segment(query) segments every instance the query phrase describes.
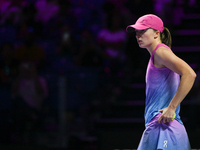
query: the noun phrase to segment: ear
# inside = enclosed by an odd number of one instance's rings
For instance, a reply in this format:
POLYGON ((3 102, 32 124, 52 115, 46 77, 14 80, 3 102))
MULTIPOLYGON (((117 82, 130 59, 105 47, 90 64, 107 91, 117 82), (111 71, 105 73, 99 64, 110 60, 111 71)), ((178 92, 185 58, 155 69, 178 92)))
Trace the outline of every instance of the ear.
POLYGON ((160 37, 160 31, 155 31, 154 34, 154 39, 156 39, 160 37))

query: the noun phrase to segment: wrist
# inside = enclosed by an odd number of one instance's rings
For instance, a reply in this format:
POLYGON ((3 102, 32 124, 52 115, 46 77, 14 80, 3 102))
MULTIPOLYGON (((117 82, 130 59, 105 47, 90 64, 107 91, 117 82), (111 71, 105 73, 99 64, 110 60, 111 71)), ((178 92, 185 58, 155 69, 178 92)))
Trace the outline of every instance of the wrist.
POLYGON ((175 105, 171 104, 169 104, 168 108, 169 108, 175 111, 177 107, 175 105))

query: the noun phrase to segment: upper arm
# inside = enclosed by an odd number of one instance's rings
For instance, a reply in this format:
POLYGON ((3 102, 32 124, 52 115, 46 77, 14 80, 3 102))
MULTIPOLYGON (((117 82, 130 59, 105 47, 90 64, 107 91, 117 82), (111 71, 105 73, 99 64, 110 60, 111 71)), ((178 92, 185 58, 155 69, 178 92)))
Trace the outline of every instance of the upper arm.
POLYGON ((155 53, 154 56, 154 61, 157 61, 155 62, 166 67, 173 71, 182 76, 184 74, 190 73, 194 73, 193 69, 184 61, 175 55, 170 49, 163 47, 159 47, 155 53))

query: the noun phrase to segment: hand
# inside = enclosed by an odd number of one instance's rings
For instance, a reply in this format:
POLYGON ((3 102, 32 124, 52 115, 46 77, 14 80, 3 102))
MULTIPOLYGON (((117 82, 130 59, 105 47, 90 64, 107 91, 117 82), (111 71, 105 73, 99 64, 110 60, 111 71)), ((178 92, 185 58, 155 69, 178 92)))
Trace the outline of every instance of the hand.
POLYGON ((163 114, 159 117, 158 121, 160 124, 162 119, 163 123, 167 123, 168 122, 173 121, 173 117, 175 112, 175 110, 171 109, 168 107, 165 108, 161 110, 158 111, 162 113, 163 114))

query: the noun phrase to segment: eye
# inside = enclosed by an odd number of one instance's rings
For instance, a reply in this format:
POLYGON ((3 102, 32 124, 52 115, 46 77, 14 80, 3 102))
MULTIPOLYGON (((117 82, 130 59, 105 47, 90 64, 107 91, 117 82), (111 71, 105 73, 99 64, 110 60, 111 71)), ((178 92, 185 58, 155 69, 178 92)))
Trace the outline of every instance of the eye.
POLYGON ((140 34, 140 35, 145 33, 149 28, 148 29, 140 30, 135 30, 136 34, 140 34))
POLYGON ((136 30, 136 32, 135 30, 136 34, 142 34, 146 31, 142 30, 136 30))

